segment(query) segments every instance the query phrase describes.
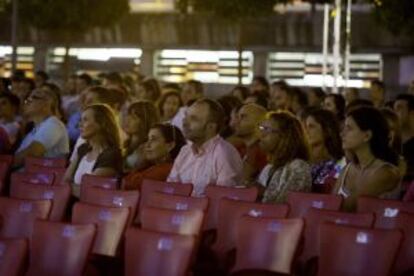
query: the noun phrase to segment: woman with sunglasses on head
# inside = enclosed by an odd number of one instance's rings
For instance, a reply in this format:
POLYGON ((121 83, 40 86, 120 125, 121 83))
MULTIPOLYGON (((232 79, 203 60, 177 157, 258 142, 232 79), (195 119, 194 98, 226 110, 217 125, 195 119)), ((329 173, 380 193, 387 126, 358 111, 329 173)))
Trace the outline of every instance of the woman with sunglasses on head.
POLYGON ((308 162, 310 156, 308 143, 305 136, 304 131, 299 120, 295 116, 288 112, 284 111, 268 113, 266 120, 260 126, 260 147, 268 154, 270 162, 261 172, 258 178, 258 183, 265 187, 262 202, 276 203, 285 202, 288 191, 311 191, 311 168, 308 162))
POLYGON ((345 125, 342 133, 343 149, 349 153, 350 161, 342 172, 337 184, 335 192, 344 197, 344 210, 352 211, 356 209, 358 196, 371 196, 383 198, 388 198, 398 194, 400 175, 398 167, 398 156, 392 149, 389 142, 389 128, 386 120, 378 109, 371 107, 362 107, 351 110, 347 115, 345 121, 345 125))
POLYGON ((144 145, 147 140, 149 131, 151 127, 159 122, 159 115, 156 107, 151 101, 139 101, 130 105, 123 125, 123 128, 128 137, 125 143, 126 154, 124 171, 128 172, 135 169, 141 169, 145 167, 144 150, 144 145))
POLYGON ((144 148, 144 155, 146 160, 149 165, 147 168, 134 170, 124 178, 123 188, 128 190, 140 188, 143 179, 150 179, 162 181, 166 180, 172 168, 174 161, 182 147, 186 142, 180 130, 176 127, 169 124, 156 124, 149 129, 147 141, 144 148))
POLYGON ((65 174, 64 179, 67 183, 72 183, 72 193, 75 197, 79 197, 80 191, 80 186, 83 175, 88 174, 109 177, 114 177, 119 176, 122 172, 122 154, 120 138, 120 130, 114 113, 109 106, 102 104, 95 104, 89 106, 82 112, 80 124, 80 129, 81 137, 86 141, 77 150, 75 158, 70 164, 65 174))

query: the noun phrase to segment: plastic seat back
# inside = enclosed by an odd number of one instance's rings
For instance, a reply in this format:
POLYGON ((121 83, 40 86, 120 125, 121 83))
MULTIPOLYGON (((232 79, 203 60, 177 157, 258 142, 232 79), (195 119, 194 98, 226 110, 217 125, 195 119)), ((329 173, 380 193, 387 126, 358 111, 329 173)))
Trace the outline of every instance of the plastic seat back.
POLYGON ((139 191, 133 191, 111 190, 93 187, 88 187, 83 189, 80 195, 80 201, 86 203, 90 204, 103 206, 107 207, 126 208, 130 208, 130 215, 128 220, 131 224, 135 215, 138 203, 139 197, 139 191))
POLYGON ((72 223, 77 224, 88 224, 93 223, 97 225, 97 235, 93 247, 93 253, 108 256, 115 256, 117 253, 118 247, 127 224, 129 213, 129 208, 112 208, 93 205, 78 202, 74 205, 72 215, 72 223))
POLYGON ((320 228, 320 255, 318 263, 318 276, 344 275, 367 276, 385 276, 390 274, 403 237, 402 231, 396 230, 371 229, 339 225, 331 223, 323 223, 320 228))
POLYGON ((34 157, 27 157, 25 160, 25 169, 29 170, 30 172, 31 167, 38 167, 40 166, 45 167, 64 168, 66 167, 68 163, 66 158, 54 158, 34 157))
POLYGON ((82 177, 81 184, 81 192, 82 194, 82 190, 87 188, 94 187, 111 190, 115 190, 118 188, 119 182, 118 178, 112 177, 106 177, 87 174, 82 177))
POLYGON ((7 176, 9 171, 9 165, 7 163, 3 162, 0 161, 0 192, 3 191, 3 188, 6 183, 7 176))
POLYGON ((125 260, 125 276, 146 276, 151 275, 174 276, 187 275, 194 252, 196 244, 196 237, 189 235, 181 235, 149 231, 133 228, 129 228, 126 233, 125 260))
POLYGON ((229 187, 213 185, 208 185, 206 189, 206 195, 209 199, 209 208, 207 216, 206 230, 209 229, 216 229, 218 221, 218 213, 219 203, 222 198, 228 198, 236 200, 240 200, 254 202, 258 195, 258 191, 256 187, 248 187, 250 188, 242 187, 229 187))
POLYGON ((19 172, 15 172, 17 173, 12 173, 11 178, 11 185, 18 182, 21 183, 21 182, 26 183, 44 185, 53 185, 55 178, 54 174, 52 173, 33 173, 19 172))
POLYGON ((323 194, 310 193, 298 192, 289 192, 287 198, 287 202, 290 206, 290 210, 289 215, 290 218, 295 218, 304 217, 309 209, 313 207, 313 208, 330 210, 337 211, 340 209, 343 200, 342 196, 337 195, 323 194))
POLYGON ((13 162, 14 158, 14 156, 13 155, 1 154, 0 155, 0 162, 4 162, 8 164, 10 165, 8 166, 11 166, 13 162))
POLYGON ((219 257, 223 257, 229 251, 235 248, 237 236, 237 223, 240 218, 245 215, 249 215, 255 217, 278 218, 286 218, 290 207, 286 204, 267 204, 252 202, 237 200, 226 198, 222 198, 219 203, 218 221, 217 228, 217 239, 213 247, 214 250, 219 257))
POLYGON ((169 209, 176 210, 198 210, 206 212, 208 208, 208 198, 202 197, 195 197, 185 196, 155 192, 150 195, 146 205, 149 207, 153 207, 169 209))
POLYGON ((374 223, 375 217, 374 213, 351 213, 336 211, 326 210, 314 208, 310 208, 306 215, 305 214, 304 247, 301 256, 301 260, 305 262, 314 257, 319 256, 319 234, 321 225, 326 222, 330 222, 335 223, 341 225, 347 225, 368 228, 372 228, 374 223))
POLYGON ((375 225, 376 228, 391 228, 390 226, 394 225, 394 218, 398 216, 400 212, 414 213, 414 202, 406 202, 394 200, 390 200, 374 198, 370 197, 359 197, 357 204, 357 212, 374 212, 376 216, 376 220, 375 225))
POLYGON ((64 175, 66 171, 66 168, 62 167, 52 167, 36 166, 32 166, 28 168, 27 172, 31 173, 44 174, 53 174, 54 176, 53 186, 54 185, 63 185, 67 184, 63 182, 64 175))
POLYGON ((28 252, 28 245, 26 239, 4 239, 0 241, 0 275, 15 276, 22 275, 24 270, 24 265, 26 261, 28 252))
POLYGON ((261 218, 248 216, 244 216, 238 220, 238 233, 236 245, 236 263, 233 271, 239 271, 249 269, 257 269, 271 271, 281 273, 291 273, 291 268, 302 233, 304 225, 304 221, 300 218, 296 219, 283 219, 261 218))
POLYGON ((11 185, 10 192, 10 196, 13 198, 35 200, 52 200, 52 207, 50 215, 48 220, 55 221, 61 221, 64 217, 69 200, 70 196, 71 190, 69 185, 61 185, 57 186, 45 185, 39 185, 29 184, 22 182, 16 182, 11 185))
POLYGON ((144 179, 141 188, 141 197, 140 208, 146 206, 152 194, 158 192, 168 194, 180 195, 185 196, 190 196, 193 189, 193 185, 191 184, 176 183, 159 181, 147 179, 144 179))
POLYGON ((186 235, 200 235, 202 227, 204 215, 203 211, 197 210, 175 210, 155 208, 149 207, 145 207, 141 213, 141 227, 145 230, 163 232, 186 235))
POLYGON ((0 215, 3 219, 1 228, 0 229, 0 237, 5 238, 28 238, 32 236, 33 224, 36 219, 48 219, 51 210, 52 204, 50 200, 25 200, 0 197, 0 215))
POLYGON ((96 226, 92 224, 77 225, 42 221, 36 221, 33 233, 30 251, 30 260, 29 269, 27 275, 31 275, 35 276, 40 275, 65 275, 69 276, 74 275, 82 275, 89 255, 91 251, 96 231, 96 226))

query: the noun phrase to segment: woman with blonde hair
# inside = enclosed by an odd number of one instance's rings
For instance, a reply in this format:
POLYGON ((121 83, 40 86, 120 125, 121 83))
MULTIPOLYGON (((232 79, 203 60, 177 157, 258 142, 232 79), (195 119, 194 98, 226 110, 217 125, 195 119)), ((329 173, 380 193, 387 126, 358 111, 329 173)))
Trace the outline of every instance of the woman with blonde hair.
POLYGON ((258 183, 265 187, 262 202, 276 203, 285 202, 288 191, 311 191, 311 167, 308 161, 310 157, 308 142, 301 124, 297 118, 289 112, 283 111, 278 112, 272 112, 267 115, 267 119, 259 126, 260 132, 260 146, 269 156, 270 164, 264 167, 258 178, 258 183))
POLYGON ((121 174, 122 170, 122 152, 120 138, 120 130, 114 114, 112 110, 109 106, 102 104, 95 104, 86 107, 82 113, 80 124, 80 128, 81 136, 86 142, 78 148, 76 156, 69 166, 64 177, 65 181, 72 183, 72 194, 79 198, 81 180, 83 175, 88 174, 110 177, 115 177, 121 174))
POLYGON ((126 154, 125 165, 125 170, 128 171, 145 167, 145 161, 143 157, 144 144, 147 141, 148 133, 151 127, 159 122, 159 114, 155 105, 149 101, 138 101, 131 104, 128 109, 123 128, 128 137, 125 143, 126 154))

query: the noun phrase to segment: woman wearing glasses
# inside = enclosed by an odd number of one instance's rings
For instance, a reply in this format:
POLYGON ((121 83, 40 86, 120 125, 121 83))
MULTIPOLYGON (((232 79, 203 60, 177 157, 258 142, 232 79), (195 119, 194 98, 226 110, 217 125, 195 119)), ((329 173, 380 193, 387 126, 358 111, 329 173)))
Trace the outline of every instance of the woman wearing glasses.
POLYGON ((260 145, 264 151, 268 154, 270 162, 261 172, 258 178, 258 182, 265 187, 262 202, 275 203, 285 202, 288 191, 311 191, 311 168, 308 162, 309 158, 309 147, 300 122, 289 112, 282 111, 280 112, 273 112, 267 115, 267 119, 260 125, 260 145))

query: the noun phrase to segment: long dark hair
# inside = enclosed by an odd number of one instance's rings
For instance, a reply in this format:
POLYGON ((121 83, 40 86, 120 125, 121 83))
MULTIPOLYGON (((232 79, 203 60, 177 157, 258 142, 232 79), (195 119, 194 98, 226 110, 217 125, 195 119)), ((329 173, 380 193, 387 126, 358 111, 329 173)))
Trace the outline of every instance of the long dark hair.
POLYGON ((308 142, 303 128, 300 122, 294 115, 289 112, 283 111, 278 111, 276 112, 272 112, 267 115, 268 118, 276 123, 282 134, 277 144, 277 148, 275 151, 275 155, 273 159, 273 167, 276 169, 285 165, 295 159, 301 159, 307 161, 310 159, 310 154, 308 142))
POLYGON ((324 145, 330 156, 337 160, 341 159, 344 155, 342 147, 342 141, 340 135, 340 124, 337 118, 333 112, 319 108, 313 108, 306 111, 305 118, 311 117, 321 126, 324 140, 324 145))
POLYGON ((169 143, 174 142, 175 144, 174 148, 170 151, 170 157, 173 162, 178 155, 181 149, 186 143, 186 141, 182 133, 179 128, 170 124, 156 124, 149 129, 155 129, 159 130, 167 143, 169 143))
POLYGON ((389 143, 389 129, 388 124, 385 118, 378 109, 371 107, 362 107, 351 110, 347 115, 347 117, 351 117, 362 131, 372 131, 372 136, 369 142, 369 144, 372 154, 377 158, 390 163, 397 165, 398 163, 398 156, 390 146, 389 143))
POLYGON ((330 94, 325 97, 328 98, 330 97, 333 98, 336 108, 337 112, 336 117, 337 115, 338 119, 342 121, 345 117, 345 111, 346 103, 345 99, 342 95, 338 94, 330 94))

